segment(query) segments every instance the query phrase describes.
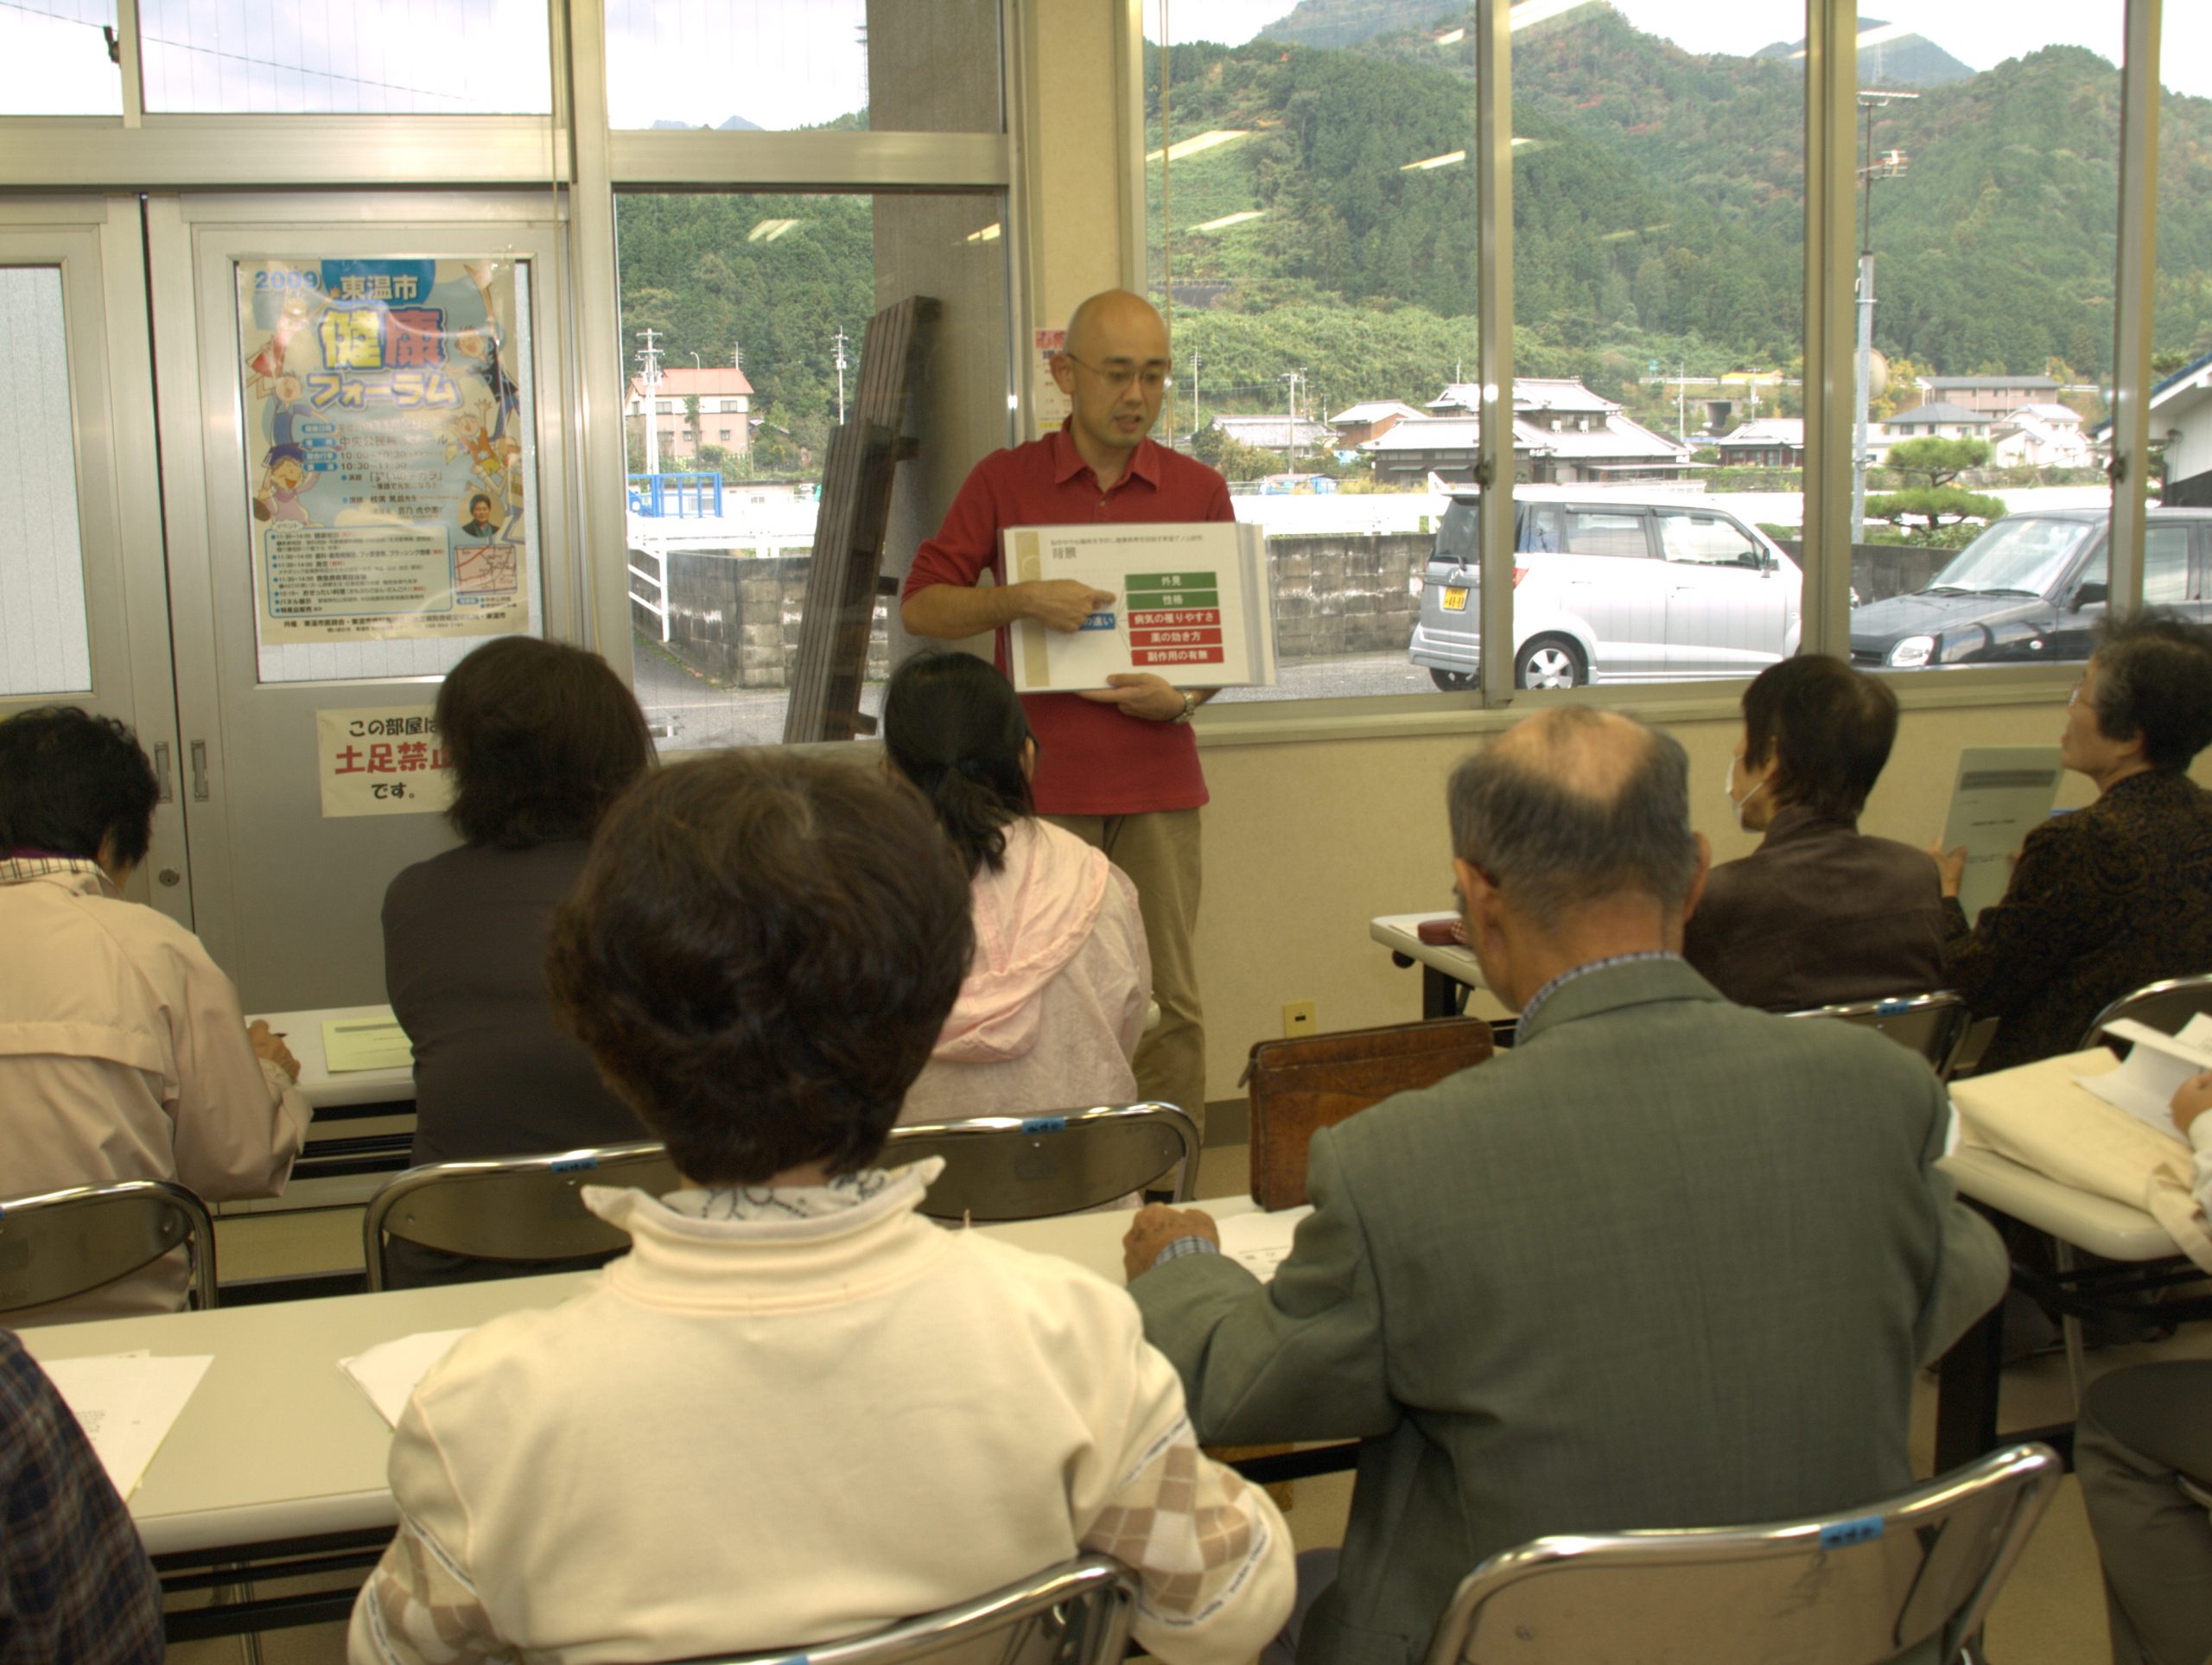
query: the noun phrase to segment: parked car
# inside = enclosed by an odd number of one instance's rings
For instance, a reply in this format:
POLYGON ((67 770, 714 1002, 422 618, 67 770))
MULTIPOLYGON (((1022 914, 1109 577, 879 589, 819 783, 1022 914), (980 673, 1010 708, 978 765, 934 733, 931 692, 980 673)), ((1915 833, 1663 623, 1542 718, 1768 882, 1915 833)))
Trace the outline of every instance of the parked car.
MULTIPOLYGON (((2084 661, 2090 656, 2095 629, 2107 613, 2108 581, 2107 509, 2025 512, 1996 520, 1942 567, 1923 589, 1870 602, 1850 615, 1853 664, 1900 669, 1968 664, 2084 661)), ((2157 508, 2147 511, 2143 599, 2202 621, 2212 607, 2212 509, 2157 508)))
MULTIPOLYGON (((1516 493, 1513 611, 1516 686, 1571 687, 1593 682, 1654 682, 1745 676, 1797 651, 1802 575, 1796 563, 1758 530, 1703 501, 1627 500, 1534 490, 1516 493)), ((1478 493, 1452 497, 1421 579, 1421 606, 1409 653, 1442 690, 1470 688, 1478 676, 1478 493)))

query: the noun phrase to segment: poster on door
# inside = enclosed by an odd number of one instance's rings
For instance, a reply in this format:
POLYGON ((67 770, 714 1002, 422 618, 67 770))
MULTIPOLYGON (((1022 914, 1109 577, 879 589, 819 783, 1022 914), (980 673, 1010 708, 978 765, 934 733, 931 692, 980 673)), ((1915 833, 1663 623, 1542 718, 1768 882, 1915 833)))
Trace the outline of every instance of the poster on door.
POLYGON ((522 632, 528 625, 529 547, 524 504, 533 461, 515 342, 516 281, 512 261, 488 258, 255 260, 238 264, 246 480, 261 645, 465 638, 522 632))

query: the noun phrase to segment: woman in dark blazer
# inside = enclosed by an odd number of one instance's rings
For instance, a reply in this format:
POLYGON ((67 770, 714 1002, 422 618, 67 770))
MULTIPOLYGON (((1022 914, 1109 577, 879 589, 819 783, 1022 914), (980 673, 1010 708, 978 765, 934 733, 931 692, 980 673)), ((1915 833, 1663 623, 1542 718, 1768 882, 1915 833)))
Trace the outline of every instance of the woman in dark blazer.
POLYGON ((1888 687, 1831 657, 1801 655, 1769 666, 1744 695, 1745 739, 1725 785, 1742 826, 1767 835, 1752 855, 1716 867, 1686 928, 1685 956, 1702 975, 1738 1003, 1782 1011, 1931 991, 1943 986, 1943 914, 1935 865, 1922 849, 1858 832, 1857 818, 1890 753, 1897 726, 1897 702, 1888 687))
POLYGON ((1997 1016, 2001 1023, 1980 1064, 1985 1072, 2076 1050, 2092 1020, 2111 1002, 2154 981, 2212 971, 2212 799, 2186 772, 2212 737, 2212 632, 2155 610, 2107 626, 2070 697, 2060 742, 2062 762, 2094 782, 2100 796, 2088 806, 2050 820, 2027 835, 2004 898, 1969 923, 1956 899, 1966 852, 1937 850, 1948 915, 1947 976, 1978 1016, 1997 1016))
MULTIPOLYGON (((464 844, 402 871, 387 889, 383 911, 387 995, 415 1049, 417 1125, 411 1160, 420 1163, 524 1155, 645 1139, 632 1113, 605 1086, 582 1046, 554 1026, 543 969, 549 918, 574 886, 601 815, 654 760, 652 743, 635 701, 601 658, 575 647, 513 635, 475 650, 448 675, 435 702, 440 741, 450 756, 457 789, 448 816, 464 844)), ((545 1263, 473 1261, 395 1242, 389 1253, 394 1285, 451 1281, 553 1269, 545 1263)))

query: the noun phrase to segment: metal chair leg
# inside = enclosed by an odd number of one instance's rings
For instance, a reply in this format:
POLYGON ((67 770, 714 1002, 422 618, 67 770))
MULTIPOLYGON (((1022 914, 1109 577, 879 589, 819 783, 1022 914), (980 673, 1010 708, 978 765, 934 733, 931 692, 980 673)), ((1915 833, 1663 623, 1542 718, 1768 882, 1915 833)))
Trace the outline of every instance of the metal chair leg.
MULTIPOLYGON (((2061 1324, 2075 1414, 2078 1418, 2086 1389, 2086 1364, 2083 1331, 2081 1319, 2069 1311, 2062 1314, 2061 1324)), ((2075 1246, 2063 1239, 2054 1238, 2056 1262, 2061 1274, 2070 1274, 2078 1269, 2075 1246)))

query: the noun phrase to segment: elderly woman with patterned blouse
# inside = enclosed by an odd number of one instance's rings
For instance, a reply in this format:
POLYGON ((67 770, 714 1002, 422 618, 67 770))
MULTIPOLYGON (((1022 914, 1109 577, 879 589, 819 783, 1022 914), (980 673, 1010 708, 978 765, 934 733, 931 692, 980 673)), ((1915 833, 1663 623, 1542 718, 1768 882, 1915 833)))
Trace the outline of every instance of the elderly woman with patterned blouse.
POLYGON ((958 993, 973 948, 967 875, 917 792, 873 771, 760 749, 669 768, 620 802, 601 826, 577 891, 556 918, 548 969, 563 1017, 669 1153, 688 1184, 667 1196, 588 1188, 587 1204, 630 1233, 634 1247, 565 1306, 503 1317, 463 1339, 418 1389, 397 1429, 389 1469, 402 1528, 357 1605, 349 1646, 353 1662, 641 1660, 807 1647, 974 1597, 1088 1549, 1119 1555, 1141 1579, 1135 1638, 1170 1665, 1250 1660, 1280 1624, 1292 1598, 1290 1539, 1266 1496, 1199 1452, 1174 1369, 1147 1344, 1125 1292, 1070 1262, 935 1224, 915 1212, 938 1162, 885 1170, 879 1153, 958 993))
POLYGON ((1949 927, 1944 957, 1948 983, 1961 992, 1976 1015, 2001 1020, 1981 1067, 1998 1070, 2076 1049, 2094 1017, 2113 1001, 2158 979, 2212 971, 2212 799, 2186 772, 2212 737, 2212 632, 2155 610, 2107 626, 2071 696, 2060 743, 2063 763, 2094 781, 2100 795, 2090 805, 2052 819, 2027 836, 2005 897, 1969 923, 1956 899, 1966 853, 1930 849, 1939 863, 1949 927))

